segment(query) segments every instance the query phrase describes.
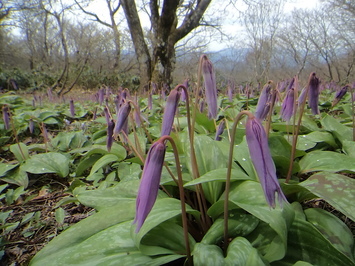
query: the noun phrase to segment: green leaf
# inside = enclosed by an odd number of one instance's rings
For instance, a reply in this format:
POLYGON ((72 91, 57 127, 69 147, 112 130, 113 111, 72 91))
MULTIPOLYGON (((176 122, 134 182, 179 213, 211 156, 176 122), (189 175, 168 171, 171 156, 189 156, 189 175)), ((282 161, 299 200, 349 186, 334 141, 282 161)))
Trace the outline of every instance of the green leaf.
POLYGON ((61 225, 64 223, 65 215, 65 210, 60 207, 56 209, 55 212, 55 218, 58 224, 61 225))
POLYGON ((106 154, 98 160, 96 161, 92 168, 88 178, 91 178, 89 177, 98 171, 98 170, 111 163, 114 162, 118 161, 118 157, 116 155, 112 154, 106 154))
POLYGON ((224 265, 224 259, 223 252, 220 247, 219 247, 215 245, 210 245, 202 243, 197 243, 194 247, 193 253, 193 257, 194 265, 197 266, 209 266, 220 265, 224 265))
POLYGON ((59 153, 53 152, 47 153, 34 155, 24 163, 21 167, 24 171, 35 174, 54 173, 58 174, 61 177, 66 177, 69 173, 69 166, 70 162, 68 158, 64 155, 59 153))
POLYGON ((264 258, 271 262, 282 258, 286 252, 287 238, 287 234, 288 228, 294 217, 294 212, 289 207, 289 203, 284 203, 283 209, 278 206, 274 209, 272 209, 267 205, 263 191, 261 187, 260 183, 252 181, 245 181, 239 184, 232 184, 230 195, 230 201, 266 223, 276 232, 275 236, 268 245, 268 248, 263 250, 263 254, 264 258))
MULTIPOLYGON (((179 200, 172 198, 164 198, 162 199, 158 199, 155 203, 153 208, 149 214, 140 230, 137 234, 135 234, 134 240, 137 246, 139 246, 142 239, 148 232, 163 222, 168 220, 181 214, 181 203, 179 200)), ((197 217, 199 216, 199 212, 193 209, 188 205, 186 205, 186 211, 191 214, 197 217)))
POLYGON ((258 180, 253 164, 251 160, 248 146, 246 140, 245 136, 242 142, 234 147, 233 154, 234 159, 235 159, 244 170, 247 174, 252 180, 258 180))
POLYGON ((280 265, 291 265, 299 261, 309 262, 313 265, 327 265, 348 266, 355 265, 354 262, 339 251, 310 223, 301 219, 295 219, 292 224, 289 231, 287 251, 286 255, 281 261, 280 265))
POLYGON ((225 259, 225 265, 238 265, 242 266, 257 265, 264 265, 266 264, 263 260, 259 254, 258 250, 254 248, 248 240, 242 237, 237 237, 229 244, 227 252, 227 256, 225 259))
MULTIPOLYGON (((212 170, 199 177, 198 179, 195 179, 189 182, 184 185, 185 187, 192 186, 197 184, 216 181, 221 182, 225 182, 226 180, 227 172, 227 168, 222 168, 218 169, 212 170)), ((245 173, 241 168, 235 168, 237 169, 232 169, 231 174, 231 181, 244 180, 250 180, 251 178, 247 175, 245 173)))
POLYGON ((51 143, 54 147, 59 149, 61 151, 66 151, 79 148, 87 141, 87 139, 84 134, 80 131, 78 132, 60 132, 51 142, 51 143))
POLYGON ((304 211, 306 215, 308 221, 314 225, 332 244, 336 248, 347 256, 353 260, 353 256, 352 251, 353 251, 354 241, 352 233, 348 227, 338 218, 329 212, 322 209, 316 208, 309 208, 304 211))
POLYGON ((29 156, 28 147, 23 143, 17 143, 19 144, 14 144, 10 146, 10 150, 15 156, 19 163, 21 163, 23 162, 31 156, 29 156))
POLYGON ((150 257, 142 254, 136 247, 131 237, 131 228, 135 210, 135 203, 131 202, 124 205, 103 209, 99 212, 87 218, 72 226, 55 238, 42 249, 32 260, 30 265, 71 265, 75 264, 90 265, 114 265, 118 263, 121 265, 145 265, 153 261, 150 257))
POLYGON ((322 198, 330 204, 335 208, 350 218, 355 221, 355 205, 353 204, 355 195, 354 193, 355 189, 355 180, 346 176, 338 174, 323 172, 312 175, 306 180, 300 183, 299 185, 305 188, 317 196, 322 198))
POLYGON ((309 153, 300 160, 299 163, 301 169, 301 173, 320 171, 338 172, 341 171, 350 171, 355 172, 355 158, 342 154, 336 152, 328 151, 314 151, 309 153))
POLYGON ((355 142, 353 141, 345 140, 342 142, 343 146, 342 144, 342 148, 344 152, 344 153, 353 158, 355 158, 355 142))
MULTIPOLYGON (((239 236, 243 236, 247 235, 255 229, 259 222, 259 219, 251 215, 245 213, 240 210, 229 210, 228 229, 228 237, 233 238, 239 236)), ((201 243, 208 244, 220 244, 224 236, 224 218, 218 218, 214 222, 201 241, 201 243)))
MULTIPOLYGON (((219 168, 223 168, 227 166, 227 159, 224 154, 214 140, 207 136, 203 135, 196 135, 195 138, 195 149, 196 157, 199 173, 201 176, 208 172, 219 168)), ((219 197, 223 191, 223 184, 220 182, 211 182, 207 183, 202 184, 204 195, 209 202, 214 203, 219 197)), ((192 172, 191 163, 190 152, 185 152, 186 156, 187 164, 191 174, 192 172)), ((189 143, 187 143, 187 147, 184 149, 189 150, 189 143)))
POLYGON ((121 204, 125 204, 131 202, 135 202, 139 185, 139 180, 131 180, 129 181, 121 181, 115 186, 104 189, 88 190, 81 192, 75 196, 83 205, 92 207, 98 210, 100 210, 121 204))
POLYGON ((10 172, 7 175, 1 179, 4 181, 10 183, 15 184, 19 186, 24 186, 22 187, 27 188, 29 182, 27 173, 24 170, 23 172, 22 166, 10 172))
POLYGON ((326 115, 321 121, 321 123, 324 129, 330 132, 341 142, 343 142, 345 140, 352 141, 352 129, 342 124, 332 116, 326 115))
POLYGON ((6 175, 9 171, 17 167, 20 164, 8 164, 0 162, 0 177, 2 177, 6 175))
POLYGON ((121 181, 136 180, 138 180, 140 175, 142 172, 141 166, 139 164, 133 163, 128 163, 122 162, 118 164, 117 168, 117 172, 118 176, 121 181))
POLYGON ((86 157, 82 160, 81 159, 80 163, 77 165, 75 173, 77 177, 83 175, 84 172, 98 161, 102 156, 101 154, 93 154, 93 155, 86 157))
MULTIPOLYGON (((146 255, 153 256, 164 254, 186 254, 186 249, 183 230, 182 226, 177 224, 175 220, 173 221, 168 220, 162 223, 155 227, 146 234, 141 241, 139 249, 142 253, 146 255)), ((189 240, 190 248, 193 249, 195 242, 193 238, 189 235, 189 240)))

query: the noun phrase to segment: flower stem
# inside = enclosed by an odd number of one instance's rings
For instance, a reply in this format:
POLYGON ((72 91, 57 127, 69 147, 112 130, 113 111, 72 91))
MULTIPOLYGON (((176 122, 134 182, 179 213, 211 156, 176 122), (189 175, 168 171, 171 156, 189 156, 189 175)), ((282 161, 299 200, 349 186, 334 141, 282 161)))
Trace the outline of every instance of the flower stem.
POLYGON ((229 152, 228 164, 226 181, 225 190, 224 212, 224 250, 226 253, 228 246, 229 243, 228 238, 228 212, 229 194, 230 188, 231 172, 232 168, 233 156, 234 148, 235 144, 234 144, 237 126, 243 115, 247 115, 251 117, 254 115, 249 111, 243 110, 245 111, 242 111, 235 117, 234 122, 231 129, 232 130, 231 137, 229 152))
POLYGON ((187 217, 185 201, 185 196, 183 184, 182 174, 181 170, 179 157, 178 152, 178 150, 174 141, 170 136, 164 136, 160 138, 162 141, 167 140, 171 143, 173 149, 175 160, 178 178, 178 183, 180 198, 182 214, 182 221, 184 236, 186 251, 188 265, 193 265, 189 241, 189 235, 188 230, 187 217))
MULTIPOLYGON (((306 87, 305 97, 300 107, 298 121, 296 127, 295 126, 295 122, 294 125, 293 137, 292 141, 291 154, 289 167, 285 183, 288 183, 291 178, 293 166, 293 164, 295 157, 296 147, 299 133, 299 129, 301 124, 302 118, 304 111, 306 103, 306 101, 309 91, 309 86, 306 87)), ((295 114, 296 116, 296 111, 295 114)))

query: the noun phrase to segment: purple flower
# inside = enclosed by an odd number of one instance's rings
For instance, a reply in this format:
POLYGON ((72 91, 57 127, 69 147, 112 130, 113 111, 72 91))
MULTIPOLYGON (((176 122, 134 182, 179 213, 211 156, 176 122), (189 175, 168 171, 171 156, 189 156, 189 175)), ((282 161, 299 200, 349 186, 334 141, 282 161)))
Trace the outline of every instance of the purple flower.
POLYGON ((222 139, 220 135, 224 132, 225 126, 225 120, 222 120, 218 126, 215 136, 215 140, 219 141, 223 140, 222 139))
POLYGON ((269 81, 263 88, 260 95, 257 105, 255 113, 255 116, 262 121, 263 120, 265 119, 270 109, 270 104, 272 96, 271 89, 271 87, 272 81, 269 81))
POLYGON ((306 97, 307 89, 307 87, 304 87, 301 92, 298 98, 298 105, 300 106, 304 101, 306 97))
POLYGON ((10 122, 9 109, 7 105, 4 105, 2 108, 2 112, 5 128, 7 130, 11 129, 10 128, 10 122))
POLYGON ((71 99, 70 102, 69 106, 70 104, 70 112, 72 117, 76 116, 75 115, 75 108, 73 99, 71 99))
POLYGON ((277 192, 280 205, 282 204, 282 201, 287 201, 280 187, 276 174, 276 169, 270 153, 267 136, 264 129, 259 120, 254 117, 252 118, 248 118, 246 125, 246 138, 248 145, 251 158, 254 166, 257 173, 265 195, 268 205, 275 208, 275 193, 277 192))
POLYGON ((156 200, 159 187, 164 160, 166 147, 163 141, 159 140, 153 144, 150 149, 147 156, 144 167, 139 188, 136 203, 136 215, 133 223, 137 223, 137 226, 135 232, 138 233, 146 218, 150 212, 156 200))
MULTIPOLYGON (((187 97, 185 90, 182 90, 181 93, 181 99, 179 100, 183 101, 186 101, 187 97)), ((188 92, 189 84, 189 79, 185 79, 182 85, 187 89, 188 92)))
POLYGON ((128 121, 128 117, 131 109, 131 106, 129 102, 124 102, 120 108, 118 114, 117 112, 117 117, 116 124, 114 130, 114 137, 116 138, 121 131, 125 125, 126 121, 128 121))
POLYGON ((178 89, 173 89, 170 93, 167 99, 167 102, 165 108, 163 117, 162 124, 161 136, 167 135, 171 135, 170 134, 174 120, 175 114, 177 110, 180 97, 181 93, 178 89))
POLYGON ((316 77, 316 73, 314 72, 313 71, 310 75, 308 84, 309 88, 308 96, 309 100, 309 105, 312 111, 313 116, 314 115, 319 114, 318 104, 319 100, 319 94, 320 88, 319 90, 320 85, 320 81, 318 77, 316 77))
POLYGON ((290 88, 286 93, 286 96, 282 104, 281 110, 281 114, 282 120, 287 121, 289 121, 291 118, 294 112, 294 103, 295 105, 294 98, 294 88, 290 88))
POLYGON ((350 86, 348 85, 345 86, 336 92, 335 97, 335 98, 332 103, 332 107, 333 107, 344 97, 350 86))
POLYGON ((208 117, 211 119, 216 119, 217 115, 218 108, 217 107, 217 92, 215 74, 213 66, 211 62, 207 57, 206 55, 202 55, 202 73, 204 81, 206 100, 206 101, 208 105, 208 117))
POLYGON ((113 142, 113 132, 115 125, 114 121, 111 119, 108 108, 105 105, 104 110, 105 116, 107 124, 107 137, 106 142, 107 150, 110 152, 113 142))

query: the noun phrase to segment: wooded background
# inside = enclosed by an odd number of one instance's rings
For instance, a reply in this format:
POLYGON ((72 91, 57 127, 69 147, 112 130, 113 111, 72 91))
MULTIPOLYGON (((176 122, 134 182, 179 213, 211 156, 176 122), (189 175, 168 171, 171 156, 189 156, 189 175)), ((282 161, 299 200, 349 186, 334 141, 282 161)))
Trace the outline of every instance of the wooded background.
POLYGON ((194 80, 196 76, 198 58, 203 53, 208 54, 215 66, 219 84, 230 82, 237 84, 262 84, 270 80, 282 80, 298 75, 302 81, 313 70, 326 82, 333 81, 340 84, 345 84, 354 80, 355 74, 355 0, 321 0, 316 8, 309 10, 301 8, 286 12, 285 7, 287 0, 232 0, 228 1, 198 0, 185 1, 181 0, 137 0, 11 0, 0 2, 0 85, 3 89, 30 89, 49 88, 59 94, 68 92, 76 85, 89 90, 103 85, 128 87, 137 90, 152 81, 160 86, 180 83, 187 78, 194 80), (226 24, 235 26, 235 33, 223 31, 226 24), (102 8, 93 10, 94 4, 102 8), (217 49, 220 42, 222 49, 217 49))

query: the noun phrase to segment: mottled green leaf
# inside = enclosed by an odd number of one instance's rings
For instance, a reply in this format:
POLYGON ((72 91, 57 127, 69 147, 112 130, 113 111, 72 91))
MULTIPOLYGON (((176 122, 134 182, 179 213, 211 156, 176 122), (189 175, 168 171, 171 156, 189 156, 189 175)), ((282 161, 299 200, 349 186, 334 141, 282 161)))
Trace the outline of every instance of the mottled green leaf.
POLYGON ((276 232, 276 236, 271 241, 268 247, 264 252, 263 256, 270 262, 281 259, 284 255, 286 251, 287 239, 287 234, 288 228, 294 217, 294 212, 289 207, 289 203, 284 203, 283 209, 278 206, 274 209, 270 208, 267 204, 260 183, 252 181, 245 181, 240 184, 233 184, 230 193, 230 201, 266 223, 276 232))
POLYGON ((355 172, 355 159, 347 155, 335 152, 329 151, 320 151, 316 150, 318 151, 313 151, 309 153, 300 160, 299 163, 301 169, 301 173, 320 171, 338 172, 341 171, 350 171, 355 172))
POLYGON ((308 221, 314 225, 332 244, 336 248, 347 256, 353 260, 353 256, 352 251, 353 251, 354 241, 352 233, 348 227, 338 218, 329 212, 325 210, 317 208, 309 208, 304 211, 308 221))
POLYGON ((323 199, 333 206, 336 209, 340 211, 347 216, 353 220, 355 220, 355 206, 353 203, 355 199, 355 180, 343 175, 325 172, 321 172, 313 175, 306 180, 300 183, 299 185, 307 189, 314 194, 323 199))
POLYGON ((310 263, 313 265, 327 265, 348 266, 355 265, 354 262, 339 251, 309 222, 299 219, 295 219, 289 231, 287 251, 286 255, 278 265, 292 265, 298 261, 302 261, 310 263))

